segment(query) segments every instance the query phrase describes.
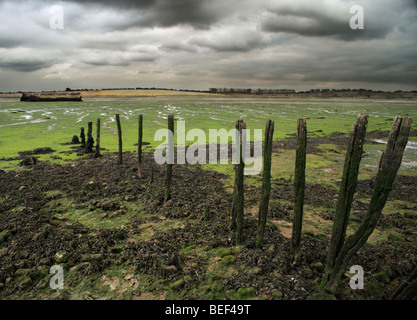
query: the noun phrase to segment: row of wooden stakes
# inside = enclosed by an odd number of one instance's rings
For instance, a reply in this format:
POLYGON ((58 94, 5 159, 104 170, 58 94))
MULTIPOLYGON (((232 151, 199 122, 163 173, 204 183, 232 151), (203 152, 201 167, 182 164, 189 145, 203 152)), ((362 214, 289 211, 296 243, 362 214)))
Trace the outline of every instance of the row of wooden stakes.
MULTIPOLYGON (((342 277, 351 259, 366 242, 376 226, 386 202, 402 160, 403 153, 407 144, 412 122, 411 118, 404 118, 397 116, 394 120, 385 151, 381 157, 373 193, 368 207, 367 214, 354 234, 346 238, 347 225, 354 195, 358 182, 359 167, 362 155, 369 115, 365 114, 359 114, 353 127, 348 144, 342 177, 333 220, 333 227, 327 254, 325 270, 322 281, 322 287, 332 293, 336 293, 342 277)), ((301 242, 306 173, 307 124, 305 119, 297 119, 297 138, 294 180, 294 207, 292 237, 290 247, 293 263, 299 263, 301 256, 301 242)), ((256 237, 256 247, 261 248, 264 241, 265 227, 267 219, 271 186, 271 169, 274 122, 268 118, 266 122, 263 147, 263 162, 261 199, 259 207, 258 222, 256 237)), ((237 246, 244 242, 243 226, 244 222, 244 163, 242 155, 242 145, 240 145, 240 152, 235 170, 234 188, 230 216, 229 230, 236 232, 235 242, 237 246)), ((143 116, 141 113, 138 117, 138 176, 143 179, 142 143, 143 139, 143 116)), ((173 164, 166 163, 166 178, 164 198, 165 202, 171 199, 171 193, 173 164)), ((81 144, 87 152, 91 152, 94 141, 92 137, 92 122, 88 122, 87 141, 82 130, 81 137, 81 144)), ((122 133, 119 114, 116 114, 119 144, 119 164, 123 164, 122 141, 122 133)), ((97 119, 97 140, 95 157, 100 157, 100 119, 97 119)), ((246 128, 246 123, 241 119, 236 121, 235 127, 242 136, 242 130, 246 128)), ((174 135, 174 115, 168 115, 168 128, 174 135)), ((395 297, 403 298, 407 291, 403 289, 395 293, 395 297)))

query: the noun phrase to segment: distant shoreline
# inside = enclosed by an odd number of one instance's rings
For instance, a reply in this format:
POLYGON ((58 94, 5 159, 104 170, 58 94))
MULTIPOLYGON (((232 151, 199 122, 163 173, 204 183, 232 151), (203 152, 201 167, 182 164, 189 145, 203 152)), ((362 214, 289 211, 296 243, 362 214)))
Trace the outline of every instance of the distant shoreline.
MULTIPOLYGON (((83 98, 108 97, 150 97, 173 96, 216 96, 221 95, 206 92, 188 91, 162 90, 144 90, 141 89, 137 90, 77 90, 83 98)), ((26 94, 37 95, 44 94, 51 95, 55 95, 68 94, 68 91, 44 91, 42 92, 23 92, 26 94)), ((0 93, 0 98, 20 98, 22 93, 16 92, 14 93, 0 93)))
MULTIPOLYGON (((153 89, 119 90, 78 90, 83 98, 114 97, 190 97, 247 97, 265 97, 288 98, 345 98, 368 99, 396 99, 417 100, 417 91, 401 91, 389 92, 365 90, 338 90, 332 91, 322 90, 318 90, 303 92, 287 92, 270 94, 266 93, 262 94, 252 93, 248 94, 242 93, 230 93, 203 91, 193 91, 153 89)), ((72 91, 44 91, 42 92, 24 92, 28 94, 53 94, 51 95, 67 94, 72 91)), ((18 92, 13 92, 9 93, 0 93, 0 98, 20 98, 22 93, 18 92)))

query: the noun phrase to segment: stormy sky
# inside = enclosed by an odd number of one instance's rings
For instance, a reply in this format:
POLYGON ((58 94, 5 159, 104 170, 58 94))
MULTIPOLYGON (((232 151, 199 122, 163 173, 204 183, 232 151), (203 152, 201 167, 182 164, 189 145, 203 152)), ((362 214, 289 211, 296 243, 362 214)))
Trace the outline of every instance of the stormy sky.
POLYGON ((235 0, 164 0, 74 1, 0 0, 0 91, 35 90, 57 90, 66 88, 155 87, 182 89, 207 89, 211 87, 266 88, 293 88, 299 90, 318 88, 363 88, 387 90, 417 90, 417 0, 235 0), (351 30, 349 22, 354 14, 349 11, 352 5, 360 5, 364 11, 364 29, 351 30), (64 29, 55 29, 59 21, 64 29), (57 8, 62 8, 62 21, 57 8))

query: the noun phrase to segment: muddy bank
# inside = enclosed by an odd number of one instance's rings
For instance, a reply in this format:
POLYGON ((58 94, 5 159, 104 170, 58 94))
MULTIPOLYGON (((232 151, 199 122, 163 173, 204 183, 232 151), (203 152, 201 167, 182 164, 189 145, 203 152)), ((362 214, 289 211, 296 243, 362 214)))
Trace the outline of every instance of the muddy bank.
MULTIPOLYGON (((339 132, 335 132, 325 137, 321 137, 307 136, 307 153, 314 154, 320 153, 319 149, 316 147, 323 144, 333 144, 347 148, 348 143, 350 134, 343 133, 339 132)), ((292 150, 296 149, 296 142, 295 134, 291 135, 287 138, 274 141, 273 148, 274 152, 277 151, 279 152, 279 149, 292 150)), ((389 135, 389 131, 374 130, 366 133, 365 142, 371 143, 377 139, 388 139, 389 135)), ((409 137, 417 137, 417 130, 411 130, 409 137)))
MULTIPOLYGON (((303 235, 302 246, 303 257, 300 266, 292 265, 289 256, 289 240, 272 224, 267 225, 263 250, 254 248, 257 219, 249 213, 245 217, 245 241, 242 247, 234 248, 234 233, 227 230, 232 195, 226 191, 224 184, 226 176, 220 173, 202 170, 199 166, 174 165, 172 200, 164 204, 163 199, 165 167, 153 164, 153 154, 145 153, 144 158, 145 179, 137 179, 137 158, 135 153, 124 153, 124 165, 117 165, 117 154, 107 154, 97 159, 80 159, 65 165, 38 163, 30 169, 17 172, 0 172, 0 231, 0 297, 4 298, 29 293, 36 297, 37 292, 46 288, 49 267, 56 263, 64 264, 66 271, 78 274, 74 284, 85 276, 103 274, 109 266, 134 265, 137 274, 147 275, 157 283, 151 287, 152 292, 168 292, 173 284, 181 284, 176 296, 181 299, 232 298, 242 288, 252 288, 252 298, 273 299, 313 299, 318 297, 328 237, 310 232, 303 235), (108 221, 111 227, 95 228, 70 218, 80 213, 100 222, 108 221), (203 219, 206 206, 209 210, 209 220, 203 219), (113 223, 127 215, 126 222, 119 224, 113 223), (226 251, 228 255, 222 255, 219 251, 226 251), (168 229, 161 226, 173 225, 168 229)), ((390 214, 379 228, 390 228, 405 240, 393 239, 382 241, 376 246, 365 246, 352 262, 362 265, 366 273, 367 285, 375 289, 356 292, 344 290, 338 298, 349 299, 385 299, 412 269, 416 258, 415 249, 417 227, 413 218, 416 208, 410 208, 410 216, 390 214)), ((337 196, 335 191, 320 185, 307 185, 306 202, 309 206, 333 208, 337 196)), ((416 197, 413 188, 417 182, 416 178, 399 176, 391 197, 415 203, 416 197)), ((292 202, 293 185, 290 181, 282 180, 272 184, 271 201, 292 202)), ((271 206, 270 217, 291 221, 292 205, 271 206)), ((259 204, 260 189, 255 187, 246 187, 246 210, 259 204)), ((360 182, 358 194, 368 195, 372 180, 360 182)))

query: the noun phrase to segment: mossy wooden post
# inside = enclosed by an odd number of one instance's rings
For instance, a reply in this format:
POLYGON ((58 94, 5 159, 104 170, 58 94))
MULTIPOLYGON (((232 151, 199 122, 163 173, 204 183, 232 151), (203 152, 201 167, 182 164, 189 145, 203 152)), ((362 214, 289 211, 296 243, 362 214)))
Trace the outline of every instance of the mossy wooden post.
POLYGON ((82 126, 80 134, 81 142, 81 148, 85 148, 86 144, 85 128, 83 127, 82 126))
POLYGON ((247 129, 246 128, 246 123, 242 122, 239 125, 239 137, 240 135, 239 144, 240 146, 238 152, 239 156, 238 157, 238 162, 236 170, 237 179, 236 180, 236 188, 237 192, 236 205, 236 245, 239 245, 243 243, 243 238, 244 216, 244 157, 245 155, 243 151, 243 147, 245 142, 243 140, 244 134, 243 130, 247 129))
POLYGON ((138 176, 141 180, 143 177, 143 171, 142 152, 143 132, 143 116, 141 113, 138 117, 138 176))
POLYGON ((122 164, 123 162, 123 156, 122 152, 123 148, 122 135, 122 130, 120 120, 120 115, 118 114, 115 115, 116 119, 118 133, 119 155, 119 162, 117 163, 122 164))
MULTIPOLYGON (((234 168, 235 174, 233 191, 232 200, 232 204, 230 214, 229 230, 233 231, 236 230, 236 222, 237 202, 237 165, 234 165, 234 168)), ((239 131, 240 125, 244 121, 242 119, 238 119, 235 124, 236 134, 236 147, 240 147, 240 135, 239 131)))
POLYGON ((259 209, 258 220, 258 227, 257 232, 256 245, 258 248, 262 247, 267 216, 268 212, 270 195, 271 185, 271 171, 272 151, 272 147, 274 128, 274 121, 270 120, 266 120, 266 124, 263 151, 263 169, 262 190, 261 201, 259 209))
POLYGON ((101 120, 99 117, 97 120, 97 132, 96 145, 96 149, 95 158, 101 157, 100 150, 100 134, 101 120))
POLYGON ((297 124, 297 143, 295 167, 294 182, 294 211, 292 233, 290 248, 292 258, 294 263, 298 263, 300 256, 300 248, 302 228, 303 210, 304 206, 305 186, 306 153, 307 134, 306 119, 298 119, 297 124))
POLYGON ((85 148, 85 152, 88 153, 92 153, 93 151, 94 140, 92 136, 92 128, 93 124, 92 122, 88 122, 87 140, 85 148))
POLYGON ((174 115, 169 115, 168 118, 168 129, 169 133, 168 138, 167 160, 166 177, 165 194, 164 198, 165 202, 171 199, 172 176, 173 169, 174 151, 174 115))
POLYGON ((382 155, 380 161, 377 176, 375 181, 375 185, 367 212, 356 232, 347 238, 336 259, 332 270, 327 276, 326 289, 332 292, 337 292, 340 280, 352 258, 365 243, 373 232, 388 198, 390 192, 393 188, 393 185, 396 175, 401 164, 403 154, 408 141, 408 137, 411 129, 412 119, 408 118, 404 119, 400 117, 396 117, 393 124, 385 151, 382 155))
POLYGON ((333 228, 328 251, 324 277, 327 278, 333 269, 336 260, 344 243, 349 216, 354 194, 356 190, 358 179, 359 167, 363 152, 363 148, 368 120, 368 115, 364 114, 359 114, 356 121, 353 126, 346 154, 343 173, 338 196, 338 200, 336 206, 335 215, 333 219, 333 228))

